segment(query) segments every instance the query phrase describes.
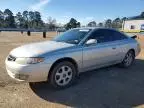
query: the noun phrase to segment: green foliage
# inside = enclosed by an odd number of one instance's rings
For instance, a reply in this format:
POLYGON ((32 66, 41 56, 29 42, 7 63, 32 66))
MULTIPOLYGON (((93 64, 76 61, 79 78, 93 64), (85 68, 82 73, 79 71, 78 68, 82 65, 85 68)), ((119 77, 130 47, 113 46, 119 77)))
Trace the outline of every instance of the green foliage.
POLYGON ((77 27, 80 27, 81 26, 80 22, 77 22, 77 27))
POLYGON ((128 19, 127 17, 124 17, 120 20, 122 20, 122 22, 128 19))
POLYGON ((71 18, 69 22, 65 25, 65 27, 68 31, 68 29, 80 27, 81 23, 80 25, 80 22, 77 22, 77 20, 73 18, 71 18))
POLYGON ((30 11, 29 14, 28 20, 29 24, 28 23, 30 29, 31 28, 39 28, 43 27, 43 21, 42 21, 40 12, 36 11, 34 12, 30 11))
MULTIPOLYGON (((18 12, 14 17, 14 15, 11 10, 7 9, 6 9, 3 11, 0 10, 0 28, 17 28, 34 29, 41 29, 56 30, 56 28, 58 28, 56 21, 56 19, 54 19, 51 17, 48 18, 47 23, 44 23, 41 17, 41 16, 40 12, 36 11, 28 11, 18 12)), ((129 18, 124 17, 122 18, 117 18, 113 20, 109 19, 108 19, 103 23, 98 23, 98 24, 94 21, 89 22, 87 25, 87 26, 92 27, 96 27, 96 26, 100 27, 113 28, 119 29, 123 27, 122 26, 123 21, 127 20, 129 18)), ((81 26, 81 23, 76 20, 77 19, 71 18, 69 22, 64 26, 67 30, 72 28, 76 28, 81 26)), ((140 12, 142 13, 138 16, 137 16, 133 18, 144 19, 144 12, 140 12)))
POLYGON ((24 23, 24 19, 21 13, 19 12, 18 12, 15 17, 16 26, 19 28, 23 28, 24 23))
POLYGON ((113 20, 109 19, 107 21, 106 19, 105 26, 107 28, 112 28, 112 21, 113 20))
POLYGON ((24 11, 23 13, 23 17, 24 21, 23 26, 25 28, 29 28, 29 20, 28 22, 29 12, 28 11, 24 11))
POLYGON ((142 12, 140 16, 142 18, 144 18, 144 12, 142 12))
POLYGON ((4 14, 1 10, 0 12, 0 27, 4 27, 4 23, 3 25, 4 19, 4 14))
POLYGON ((103 23, 100 22, 98 25, 98 27, 103 27, 104 26, 103 23))
POLYGON ((112 24, 112 28, 114 28, 118 29, 122 27, 122 20, 119 18, 117 18, 113 20, 112 24))
POLYGON ((124 21, 128 19, 127 17, 122 17, 124 18, 119 19, 121 18, 117 18, 113 20, 109 19, 105 21, 105 27, 110 28, 121 29, 122 27, 123 20, 124 21))
POLYGON ((87 26, 90 27, 96 27, 96 22, 94 21, 90 21, 92 22, 89 22, 87 26))
POLYGON ((6 10, 4 12, 0 11, 0 27, 3 28, 27 28, 25 29, 31 28, 35 28, 39 29, 40 28, 44 28, 44 24, 41 18, 41 16, 40 12, 36 11, 35 12, 31 11, 27 12, 29 11, 24 11, 23 13, 19 12, 14 16, 12 12, 8 9, 4 9, 6 10))
POLYGON ((5 22, 4 27, 16 28, 14 27, 16 27, 15 22, 15 20, 13 14, 9 9, 5 9, 4 14, 4 19, 5 17, 4 24, 5 22))

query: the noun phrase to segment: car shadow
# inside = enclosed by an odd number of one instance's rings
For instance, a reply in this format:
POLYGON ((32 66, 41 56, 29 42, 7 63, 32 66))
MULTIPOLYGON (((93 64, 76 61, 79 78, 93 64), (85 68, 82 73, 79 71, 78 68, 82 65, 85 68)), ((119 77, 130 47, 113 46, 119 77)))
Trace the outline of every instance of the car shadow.
POLYGON ((51 88, 49 84, 45 83, 30 83, 30 86, 34 93, 41 98, 45 100, 50 102, 57 103, 70 106, 72 107, 93 108, 129 108, 144 104, 144 61, 142 60, 137 59, 135 64, 131 67, 127 69, 123 69, 116 66, 113 66, 96 70, 89 72, 84 73, 79 76, 77 83, 72 86, 69 88, 62 90, 55 90, 51 88))

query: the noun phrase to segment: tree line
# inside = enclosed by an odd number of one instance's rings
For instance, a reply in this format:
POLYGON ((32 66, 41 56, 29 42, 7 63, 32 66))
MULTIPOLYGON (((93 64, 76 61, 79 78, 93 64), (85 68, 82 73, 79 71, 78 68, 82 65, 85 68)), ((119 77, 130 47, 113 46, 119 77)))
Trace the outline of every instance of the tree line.
MULTIPOLYGON (((135 16, 131 18, 124 17, 122 18, 115 18, 114 20, 110 19, 105 20, 107 21, 101 22, 97 24, 96 21, 91 21, 85 26, 88 27, 103 27, 110 28, 121 29, 123 25, 123 22, 128 19, 144 19, 144 12, 141 12, 141 14, 137 16, 135 16)), ((82 26, 81 25, 81 23, 76 20, 77 19, 72 18, 71 17, 70 22, 68 22, 65 26, 66 29, 74 28, 82 26)))
POLYGON ((25 11, 21 13, 22 12, 18 12, 14 17, 14 15, 11 10, 7 9, 5 9, 4 12, 0 11, 0 27, 3 28, 38 28, 42 26, 43 26, 43 21, 42 21, 40 13, 36 11, 35 12, 29 11, 31 12, 25 11))
MULTIPOLYGON (((33 29, 43 29, 54 30, 60 26, 56 23, 56 19, 49 17, 47 18, 47 22, 45 22, 42 20, 40 12, 36 11, 25 11, 16 13, 16 15, 14 15, 12 11, 10 9, 6 9, 3 11, 0 10, 0 28, 16 28, 33 29)), ((91 21, 85 26, 92 27, 101 27, 114 28, 118 29, 122 28, 122 22, 128 19, 127 17, 122 17, 124 18, 117 18, 113 20, 111 19, 107 19, 106 21, 98 23, 98 25, 95 21, 91 21)), ((76 20, 77 19, 71 18, 69 22, 64 25, 63 28, 68 29, 79 27, 81 27, 81 23, 76 20)), ((139 18, 143 18, 144 20, 144 12, 141 13, 141 14, 135 17, 136 19, 139 18)))
POLYGON ((36 11, 23 11, 22 13, 20 12, 16 13, 16 15, 14 15, 12 11, 10 9, 6 9, 3 11, 0 10, 0 28, 17 28, 32 29, 42 29, 44 28, 51 29, 51 30, 55 28, 56 24, 56 20, 50 17, 47 18, 47 23, 46 23, 42 20, 40 12, 36 11))
POLYGON ((101 22, 97 24, 95 21, 92 21, 87 24, 87 26, 92 27, 97 27, 95 26, 101 27, 112 28, 121 29, 124 21, 128 19, 144 19, 144 12, 141 12, 141 14, 137 16, 135 16, 131 18, 124 17, 122 18, 115 18, 114 20, 110 19, 108 19, 104 22, 101 22))

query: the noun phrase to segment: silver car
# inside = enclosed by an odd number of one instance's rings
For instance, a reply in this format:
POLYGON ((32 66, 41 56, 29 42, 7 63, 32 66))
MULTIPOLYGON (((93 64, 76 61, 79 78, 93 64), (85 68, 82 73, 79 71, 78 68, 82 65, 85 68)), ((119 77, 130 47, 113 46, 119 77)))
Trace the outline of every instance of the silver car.
POLYGON ((126 68, 132 65, 134 61, 136 56, 140 53, 140 46, 136 40, 127 36, 120 32, 112 29, 100 28, 75 28, 77 29, 72 29, 58 36, 51 41, 47 41, 35 43, 28 44, 17 48, 12 50, 8 56, 5 61, 7 71, 10 76, 11 77, 19 81, 35 82, 48 81, 53 87, 58 88, 62 88, 70 86, 76 79, 76 78, 79 73, 107 66, 116 64, 120 64, 120 66, 126 68))

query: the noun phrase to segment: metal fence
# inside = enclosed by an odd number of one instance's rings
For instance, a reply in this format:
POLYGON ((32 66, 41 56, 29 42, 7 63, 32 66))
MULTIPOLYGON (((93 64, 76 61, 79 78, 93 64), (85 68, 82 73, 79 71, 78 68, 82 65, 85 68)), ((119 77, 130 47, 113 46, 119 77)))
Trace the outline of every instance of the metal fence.
POLYGON ((66 31, 63 29, 52 30, 40 29, 27 29, 13 28, 0 28, 0 33, 2 31, 6 31, 15 32, 13 31, 17 32, 21 32, 22 35, 24 31, 25 32, 27 33, 27 36, 31 36, 31 32, 42 32, 43 34, 43 38, 46 38, 46 33, 49 32, 56 32, 57 34, 58 35, 59 35, 64 32, 66 31))
POLYGON ((53 30, 43 29, 28 29, 14 28, 0 28, 0 31, 19 31, 28 32, 26 31, 35 32, 44 32, 45 31, 46 32, 55 31, 57 30, 53 30))

